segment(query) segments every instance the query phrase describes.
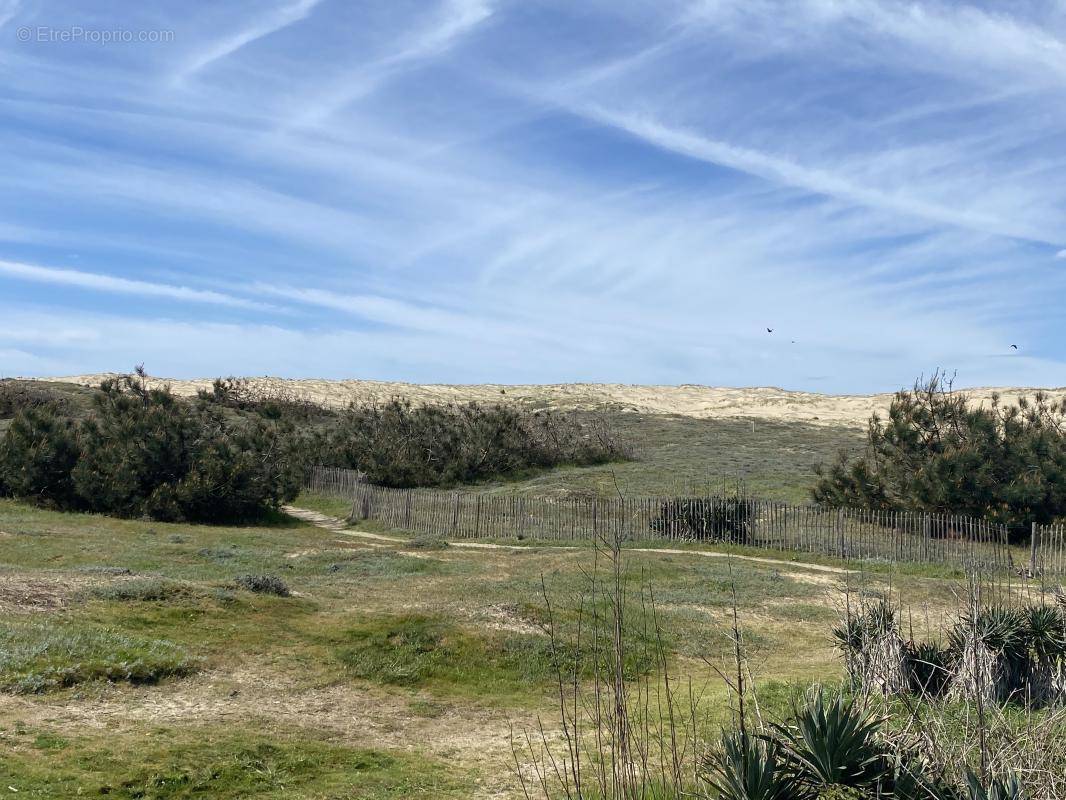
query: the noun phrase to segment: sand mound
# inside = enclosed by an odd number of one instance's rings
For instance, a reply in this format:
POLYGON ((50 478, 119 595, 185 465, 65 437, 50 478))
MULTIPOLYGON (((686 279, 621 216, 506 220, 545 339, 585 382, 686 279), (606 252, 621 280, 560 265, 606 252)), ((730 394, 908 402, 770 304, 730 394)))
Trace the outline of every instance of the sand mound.
MULTIPOLYGON (((618 384, 472 385, 411 384, 395 382, 260 377, 249 379, 251 383, 265 389, 295 392, 326 405, 342 407, 354 400, 383 399, 398 395, 419 402, 473 401, 486 402, 508 402, 539 407, 566 409, 591 409, 606 406, 648 414, 671 414, 702 418, 754 418, 864 427, 873 412, 886 412, 892 398, 892 393, 868 395, 832 395, 784 390, 770 387, 744 388, 722 388, 692 385, 672 386, 647 386, 618 384)), ((994 392, 998 392, 1006 403, 1038 390, 1030 388, 970 389, 964 393, 981 402, 988 402, 994 392)), ((211 387, 212 379, 180 380, 157 378, 153 382, 169 384, 177 394, 194 396, 197 390, 211 387)), ((41 379, 95 386, 108 375, 99 374, 41 379)), ((1055 398, 1066 398, 1066 389, 1045 390, 1055 398)))

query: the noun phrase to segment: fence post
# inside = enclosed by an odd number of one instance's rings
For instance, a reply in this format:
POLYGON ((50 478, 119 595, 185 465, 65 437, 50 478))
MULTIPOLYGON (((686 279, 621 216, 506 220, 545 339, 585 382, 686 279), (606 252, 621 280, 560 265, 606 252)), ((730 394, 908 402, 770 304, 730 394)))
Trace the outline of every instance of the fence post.
MULTIPOLYGON (((739 502, 747 504, 750 511, 750 524, 747 532, 748 546, 757 546, 757 529, 759 510, 759 502, 753 500, 749 502, 746 497, 739 502)), ((738 507, 737 513, 742 513, 738 507)))
POLYGON ((1030 575, 1035 575, 1037 571, 1038 533, 1038 528, 1037 524, 1034 520, 1031 524, 1030 562, 1029 565, 1029 571, 1030 575))

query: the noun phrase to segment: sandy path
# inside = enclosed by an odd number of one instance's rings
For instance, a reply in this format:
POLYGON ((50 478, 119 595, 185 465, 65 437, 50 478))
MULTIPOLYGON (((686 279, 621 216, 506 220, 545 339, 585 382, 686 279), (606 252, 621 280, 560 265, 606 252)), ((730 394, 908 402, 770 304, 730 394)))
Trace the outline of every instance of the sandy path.
MULTIPOLYGON (((799 562, 772 558, 741 555, 711 551, 668 548, 627 548, 625 552, 678 555, 697 557, 732 559, 794 569, 808 570, 813 572, 845 575, 856 574, 854 570, 828 565, 799 562)), ((291 506, 282 506, 282 511, 292 516, 341 535, 390 543, 402 546, 408 543, 407 539, 349 529, 343 520, 314 511, 291 506)), ((450 541, 448 546, 457 548, 499 550, 569 550, 573 547, 553 545, 511 545, 477 542, 450 541)))
MULTIPOLYGON (((872 413, 886 411, 893 396, 889 393, 866 395, 833 395, 785 390, 773 387, 726 388, 692 385, 670 386, 650 386, 615 384, 477 385, 421 385, 393 382, 260 377, 248 379, 253 385, 271 391, 293 392, 328 405, 342 407, 354 400, 383 399, 398 395, 420 402, 432 403, 454 401, 506 402, 564 409, 593 409, 607 405, 636 412, 655 414, 674 414, 699 418, 759 418, 829 425, 865 426, 872 413)), ((1015 402, 1019 396, 1033 394, 1037 389, 1013 388, 983 388, 968 390, 964 393, 981 402, 987 402, 993 392, 999 393, 1005 402, 1015 402)), ((212 379, 178 380, 159 378, 154 383, 168 383, 177 394, 187 395, 211 386, 212 379)), ((96 385, 108 374, 39 379, 96 385)), ((1047 390, 1056 399, 1066 399, 1066 388, 1047 390)))

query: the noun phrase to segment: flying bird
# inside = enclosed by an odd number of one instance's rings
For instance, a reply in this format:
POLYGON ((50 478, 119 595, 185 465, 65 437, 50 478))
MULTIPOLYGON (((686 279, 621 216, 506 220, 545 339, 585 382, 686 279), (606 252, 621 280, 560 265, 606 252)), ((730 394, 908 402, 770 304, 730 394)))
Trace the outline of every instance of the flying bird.
POLYGON ((768 327, 766 329, 768 333, 772 333, 773 331, 773 329, 768 327))
POLYGON ((1013 349, 1018 350, 1018 346, 1016 344, 1012 344, 1009 346, 1013 349))

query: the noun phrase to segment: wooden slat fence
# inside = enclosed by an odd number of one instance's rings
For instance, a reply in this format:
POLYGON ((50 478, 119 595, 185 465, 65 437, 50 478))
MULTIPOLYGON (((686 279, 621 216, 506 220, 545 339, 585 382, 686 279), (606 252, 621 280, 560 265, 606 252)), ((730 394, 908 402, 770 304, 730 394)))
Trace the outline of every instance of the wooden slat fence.
POLYGON ((1066 525, 1059 523, 1048 525, 1033 525, 1030 543, 1030 569, 1033 573, 1054 576, 1066 576, 1066 525))
POLYGON ((450 538, 504 538, 550 540, 593 539, 620 533, 633 540, 702 541, 732 543, 766 549, 827 555, 841 558, 928 563, 965 567, 974 565, 989 569, 1028 569, 1048 575, 1066 575, 1065 527, 1041 527, 1032 553, 1023 553, 1008 546, 1007 527, 977 518, 939 513, 878 511, 800 506, 765 500, 738 500, 728 497, 567 499, 420 489, 402 490, 369 485, 357 471, 318 467, 307 482, 308 490, 353 499, 353 519, 371 519, 398 529, 450 538))

